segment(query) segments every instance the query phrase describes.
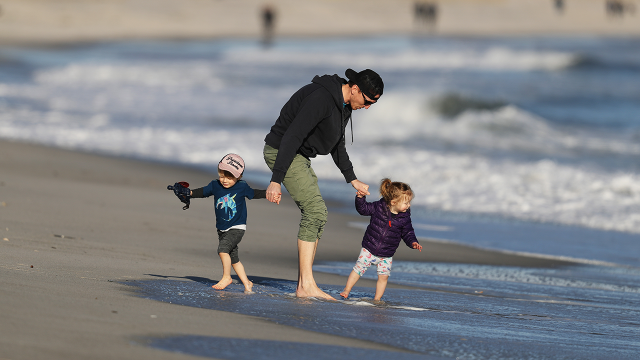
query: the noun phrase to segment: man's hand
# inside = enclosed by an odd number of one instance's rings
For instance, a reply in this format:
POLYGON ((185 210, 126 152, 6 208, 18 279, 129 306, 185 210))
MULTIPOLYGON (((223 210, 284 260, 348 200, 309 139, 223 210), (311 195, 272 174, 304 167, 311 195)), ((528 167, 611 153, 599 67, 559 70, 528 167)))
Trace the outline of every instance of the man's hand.
POLYGON ((370 195, 369 190, 368 192, 369 185, 366 184, 356 179, 356 180, 351 181, 352 186, 357 190, 357 196, 360 197, 367 195, 370 195))
POLYGON ((422 245, 418 244, 420 243, 414 242, 412 244, 412 248, 414 249, 418 249, 421 253, 422 247, 422 245))
POLYGON ((266 191, 266 196, 267 200, 273 203, 279 204, 281 199, 281 184, 275 182, 271 182, 268 187, 266 191))

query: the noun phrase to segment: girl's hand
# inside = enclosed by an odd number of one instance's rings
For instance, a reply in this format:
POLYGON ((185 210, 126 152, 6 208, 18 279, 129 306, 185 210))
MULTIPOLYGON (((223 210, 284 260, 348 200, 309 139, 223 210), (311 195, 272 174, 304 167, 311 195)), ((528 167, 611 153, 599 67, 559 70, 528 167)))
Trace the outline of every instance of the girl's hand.
POLYGON ((369 190, 368 192, 369 185, 366 184, 356 179, 356 180, 351 181, 352 186, 357 190, 357 194, 360 197, 367 195, 370 195, 369 190))
POLYGON ((421 246, 418 242, 414 242, 412 244, 412 248, 414 249, 418 249, 421 253, 422 248, 422 244, 421 246))
POLYGON ((273 203, 279 204, 281 199, 281 184, 275 182, 271 182, 266 191, 266 196, 267 200, 273 203))

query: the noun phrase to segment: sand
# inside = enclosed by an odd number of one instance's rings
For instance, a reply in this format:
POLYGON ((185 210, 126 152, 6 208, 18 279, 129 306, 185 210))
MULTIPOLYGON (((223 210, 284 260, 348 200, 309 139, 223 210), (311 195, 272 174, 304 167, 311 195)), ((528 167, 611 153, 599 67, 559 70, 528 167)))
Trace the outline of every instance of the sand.
MULTIPOLYGON (((295 341, 390 350, 384 345, 312 332, 275 324, 260 318, 218 311, 179 306, 136 297, 124 283, 128 280, 169 279, 189 281, 194 278, 217 280, 222 272, 215 251, 217 247, 212 206, 209 201, 196 199, 188 211, 181 210, 181 205, 166 186, 178 180, 186 180, 194 186, 204 185, 212 179, 212 174, 179 166, 89 154, 0 140, 0 259, 0 359, 181 359, 189 356, 152 349, 132 342, 138 336, 155 336, 183 334, 295 341)), ((299 212, 288 196, 279 206, 263 200, 250 201, 248 230, 241 244, 241 258, 250 278, 256 276, 292 280, 297 278, 296 234, 299 212)), ((557 266, 560 262, 509 255, 462 246, 423 241, 423 253, 402 248, 394 258, 398 260, 451 261, 486 264, 534 266, 557 266)), ((359 251, 362 231, 348 226, 348 221, 363 220, 361 217, 332 212, 316 259, 353 261, 359 251)), ((336 275, 317 273, 316 280, 321 284, 343 285, 346 279, 336 275)), ((374 287, 373 281, 362 279, 357 286, 374 287)))
POLYGON ((620 0, 624 10, 620 13, 607 12, 604 0, 562 0, 563 8, 557 8, 553 0, 312 0, 308 1, 286 0, 36 0, 3 0, 0 4, 0 44, 62 44, 129 39, 179 39, 241 37, 261 37, 262 29, 261 11, 267 3, 276 11, 275 32, 276 37, 323 36, 357 36, 407 34, 440 35, 454 36, 573 35, 639 36, 640 32, 639 14, 640 0, 620 0), (416 21, 415 10, 416 3, 436 4, 436 17, 431 21, 416 21))

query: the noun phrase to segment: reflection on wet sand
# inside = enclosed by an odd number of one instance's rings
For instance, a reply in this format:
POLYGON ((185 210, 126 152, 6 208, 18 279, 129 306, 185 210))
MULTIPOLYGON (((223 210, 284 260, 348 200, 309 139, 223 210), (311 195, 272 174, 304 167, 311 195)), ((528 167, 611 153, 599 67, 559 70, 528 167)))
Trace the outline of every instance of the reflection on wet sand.
MULTIPOLYGON (((262 317, 276 323, 324 333, 379 343, 425 355, 441 357, 554 359, 560 357, 633 359, 640 349, 637 339, 640 335, 640 325, 629 320, 638 318, 640 310, 636 304, 640 297, 639 293, 621 293, 611 294, 604 290, 564 288, 546 299, 541 295, 530 295, 532 285, 478 279, 475 288, 487 289, 486 293, 469 290, 469 284, 450 278, 450 291, 422 289, 411 290, 390 288, 385 296, 387 301, 373 303, 373 289, 355 288, 349 300, 329 301, 295 298, 295 281, 267 278, 253 278, 255 294, 243 294, 243 286, 236 282, 223 291, 210 290, 210 281, 200 279, 188 281, 166 279, 126 282, 135 288, 140 296, 164 302, 262 317), (612 300, 614 296, 626 298, 621 302, 612 300)), ((165 340, 153 340, 150 345, 174 352, 197 348, 193 343, 213 348, 220 339, 208 338, 182 337, 165 340)), ((337 296, 342 287, 321 285, 325 292, 337 296)), ((244 358, 249 353, 235 353, 228 358, 244 358)), ((533 285, 544 291, 559 286, 533 285)), ((267 349, 279 346, 272 342, 263 344, 267 349)), ((341 351, 346 349, 328 349, 327 353, 341 351)))
POLYGON ((159 349, 192 355, 219 359, 248 360, 255 360, 308 359, 321 360, 325 359, 329 360, 351 358, 388 358, 396 360, 435 360, 444 358, 433 356, 395 351, 387 351, 321 344, 232 338, 201 336, 172 336, 174 337, 139 339, 137 342, 159 349))

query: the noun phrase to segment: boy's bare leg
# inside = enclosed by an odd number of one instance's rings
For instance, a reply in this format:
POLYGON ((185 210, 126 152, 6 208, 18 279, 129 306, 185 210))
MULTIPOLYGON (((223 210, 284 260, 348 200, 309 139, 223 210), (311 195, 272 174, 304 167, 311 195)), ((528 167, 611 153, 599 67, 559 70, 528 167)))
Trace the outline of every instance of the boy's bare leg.
POLYGON ((317 285, 313 277, 312 268, 318 241, 314 242, 308 242, 298 239, 298 254, 299 272, 298 283, 296 291, 296 297, 316 297, 330 300, 334 300, 336 299, 321 290, 317 285))
POLYGON ((353 287, 359 279, 360 275, 354 271, 353 272, 353 269, 348 278, 346 285, 344 289, 340 294, 343 298, 347 299, 353 287))
POLYGON ((374 299, 376 301, 380 301, 384 293, 386 288, 389 275, 378 275, 378 280, 376 286, 376 291, 374 299))
POLYGON ((231 272, 231 259, 229 253, 219 253, 223 268, 223 275, 221 280, 216 284, 212 286, 215 289, 221 290, 225 288, 232 283, 231 272))
POLYGON ((253 283, 250 281, 246 275, 245 270, 241 262, 237 262, 237 263, 231 265, 236 273, 242 282, 245 288, 245 293, 248 293, 252 292, 253 283))

